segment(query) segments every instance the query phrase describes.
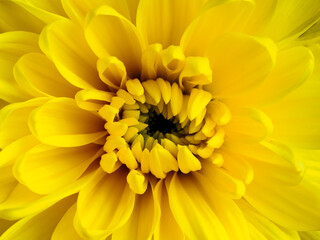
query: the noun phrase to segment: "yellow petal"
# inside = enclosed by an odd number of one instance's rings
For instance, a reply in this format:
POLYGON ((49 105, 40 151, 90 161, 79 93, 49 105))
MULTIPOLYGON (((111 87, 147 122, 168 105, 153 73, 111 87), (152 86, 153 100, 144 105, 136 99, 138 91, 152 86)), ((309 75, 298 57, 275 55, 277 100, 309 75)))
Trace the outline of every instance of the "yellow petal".
POLYGON ((186 146, 182 146, 178 145, 178 151, 177 158, 180 171, 186 174, 192 171, 196 171, 201 169, 201 164, 198 158, 195 156, 193 154, 186 146))
POLYGON ((16 2, 12 1, 1 1, 0 4, 0 32, 19 31, 26 31, 30 32, 39 33, 41 30, 45 25, 45 23, 22 7, 17 4, 16 2), (11 14, 14 13, 16 14, 11 14))
POLYGON ((274 130, 271 137, 287 143, 295 147, 311 149, 319 149, 320 143, 320 130, 319 126, 320 108, 320 100, 319 96, 320 86, 320 81, 307 81, 306 83, 277 103, 265 109, 265 111, 272 120, 274 126, 274 130))
POLYGON ((243 201, 239 201, 238 203, 247 221, 258 231, 267 239, 271 239, 296 240, 300 240, 298 233, 294 230, 286 229, 282 227, 277 225, 262 215, 260 214, 251 206, 247 202, 243 201))
POLYGON ((316 240, 320 239, 320 231, 312 231, 308 232, 299 232, 299 237, 300 235, 301 240, 316 240))
POLYGON ((82 240, 82 239, 75 230, 74 226, 73 225, 73 221, 76 211, 76 204, 73 204, 65 213, 55 228, 55 229, 52 235, 52 240, 82 240))
POLYGON ((13 177, 12 169, 13 165, 11 163, 10 165, 4 166, 3 165, 0 169, 1 176, 0 174, 0 203, 4 202, 16 186, 18 183, 14 176, 13 177))
POLYGON ((76 193, 91 181, 96 174, 96 167, 90 167, 77 181, 65 187, 63 187, 54 193, 46 195, 40 195, 35 193, 28 189, 25 185, 21 184, 17 184, 15 188, 11 191, 9 196, 7 197, 5 201, 0 204, 0 217, 7 219, 14 220, 18 219, 38 213, 46 209, 62 199, 66 198, 66 197, 76 193))
POLYGON ((212 208, 210 200, 208 202, 208 196, 206 192, 203 192, 199 185, 191 175, 187 175, 187 176, 175 173, 170 182, 168 180, 167 188, 170 207, 176 221, 188 239, 210 239, 225 240, 229 239, 225 230, 212 208))
POLYGON ((95 88, 102 89, 106 86, 100 81, 96 67, 97 58, 89 47, 85 39, 82 28, 69 20, 63 20, 61 21, 57 21, 47 26, 41 33, 39 43, 42 50, 54 63, 58 70, 65 79, 75 86, 82 88, 95 88))
POLYGON ((273 129, 273 125, 271 120, 266 114, 261 111, 256 109, 245 108, 238 111, 239 112, 235 111, 231 120, 225 127, 226 135, 228 139, 227 141, 251 142, 259 142, 264 139, 272 133, 273 129))
POLYGON ((153 191, 150 186, 147 191, 142 195, 137 196, 137 197, 133 211, 127 223, 112 234, 112 239, 117 240, 128 239, 137 240, 146 239, 150 239, 153 234, 155 226, 159 220, 160 216, 160 209, 158 204, 156 200, 153 195, 153 191))
POLYGON ((188 102, 188 106, 187 110, 188 114, 188 118, 191 120, 195 119, 206 107, 207 105, 211 100, 211 95, 210 93, 200 89, 194 88, 191 90, 190 97, 188 102))
POLYGON ((12 104, 8 105, 2 109, 1 108, 0 115, 0 147, 3 148, 7 145, 23 136, 31 134, 28 125, 28 119, 30 114, 35 108, 48 101, 48 98, 36 98, 25 102, 12 104))
POLYGON ((63 6, 66 12, 71 19, 77 21, 81 24, 83 25, 85 21, 85 18, 88 12, 93 9, 97 7, 102 5, 106 5, 110 6, 116 10, 121 14, 134 23, 136 18, 135 16, 138 3, 138 0, 94 0, 96 1, 88 0, 77 1, 75 0, 61 0, 63 6))
POLYGON ((267 180, 259 175, 255 175, 254 181, 249 185, 247 187, 245 198, 254 208, 259 209, 260 213, 281 226, 288 229, 293 229, 303 231, 310 231, 319 229, 320 218, 319 214, 320 206, 319 186, 310 183, 306 180, 302 180, 300 184, 296 186, 286 186, 281 184, 281 182, 270 179, 267 180))
POLYGON ((177 83, 173 83, 171 87, 171 95, 170 104, 173 117, 174 116, 178 115, 180 112, 183 105, 183 94, 177 83))
POLYGON ((181 37, 184 31, 188 25, 192 20, 199 12, 205 0, 196 1, 194 0, 188 0, 181 4, 181 2, 175 2, 168 0, 155 0, 153 1, 143 0, 139 2, 137 14, 137 26, 147 43, 151 44, 154 43, 161 43, 165 49, 170 45, 178 45, 181 37))
POLYGON ((35 96, 45 96, 68 97, 73 97, 78 89, 65 80, 60 74, 57 70, 53 63, 45 56, 41 54, 37 53, 30 53, 21 57, 15 65, 14 70, 14 75, 17 82, 22 87, 32 95, 35 96))
POLYGON ((265 79, 269 75, 275 64, 277 49, 275 44, 269 39, 258 38, 238 33, 228 33, 219 38, 211 44, 206 54, 210 61, 211 67, 214 71, 213 79, 212 83, 205 88, 213 94, 213 97, 229 97, 241 94, 251 88, 255 87, 265 79))
POLYGON ((100 172, 93 181, 80 191, 77 203, 77 215, 75 221, 75 226, 78 233, 84 238, 94 238, 99 239, 104 238, 126 223, 133 211, 135 202, 135 194, 130 189, 126 181, 126 177, 127 171, 120 169, 112 174, 105 174, 104 172, 100 172), (94 204, 92 203, 94 198, 94 204))
MULTIPOLYGON (((236 0, 234 1, 226 1, 222 4, 221 1, 212 1, 207 4, 205 8, 199 16, 195 18, 186 30, 183 35, 180 43, 184 50, 187 56, 202 56, 212 42, 212 41, 226 32, 237 31, 241 30, 252 10, 254 6, 254 1, 248 0, 236 0)), ((224 48, 225 50, 229 48, 224 48)))
POLYGON ((155 188, 154 196, 156 199, 158 203, 161 210, 161 213, 160 220, 155 230, 154 235, 154 239, 157 240, 183 240, 186 238, 185 237, 174 217, 169 205, 168 195, 167 191, 165 187, 164 181, 160 180, 157 184, 155 188))
POLYGON ((94 142, 106 134, 106 133, 103 127, 104 123, 102 119, 90 112, 78 108, 74 100, 66 98, 57 98, 50 101, 33 111, 29 119, 29 125, 32 133, 42 142, 50 145, 66 147, 79 146, 94 142))
POLYGON ((9 228, 1 237, 2 239, 9 240, 14 240, 35 239, 50 239, 53 232, 57 224, 61 218, 68 209, 76 200, 75 195, 70 197, 62 200, 38 215, 33 216, 29 216, 19 221, 9 228))
POLYGON ((27 32, 23 32, 14 31, 0 34, 0 81, 1 85, 0 92, 0 98, 8 102, 17 102, 25 100, 30 98, 30 95, 21 88, 16 82, 14 78, 13 71, 14 65, 19 58, 23 55, 30 52, 39 52, 40 50, 38 44, 38 35, 33 33, 27 32))
MULTIPOLYGON (((320 15, 320 4, 318 1, 306 0, 299 0, 294 3, 296 4, 291 4, 291 1, 286 0, 284 1, 273 1, 272 11, 268 11, 269 18, 265 26, 254 29, 248 30, 253 33, 257 33, 261 35, 270 37, 276 41, 280 41, 289 38, 294 38, 299 36, 311 26, 319 19, 320 15), (283 12, 287 12, 287 15, 283 16, 283 12)), ((262 1, 257 1, 257 11, 265 10, 266 9, 262 1)), ((255 21, 255 19, 250 19, 250 22, 255 21)))
POLYGON ((24 156, 17 161, 13 170, 16 177, 20 182, 24 184, 35 193, 44 194, 52 193, 63 187, 73 183, 82 175, 92 162, 102 154, 102 152, 98 150, 102 147, 94 144, 80 147, 70 148, 60 148, 41 144, 33 148, 23 155, 24 156))
POLYGON ((97 111, 104 106, 107 102, 111 102, 111 100, 114 95, 114 93, 93 89, 85 89, 76 93, 75 98, 77 105, 81 108, 85 110, 92 111, 97 111))
POLYGON ((89 13, 86 22, 86 26, 85 33, 87 41, 97 56, 100 58, 107 56, 114 56, 124 63, 130 77, 133 78, 139 76, 141 68, 141 54, 144 47, 140 36, 135 26, 129 21, 113 9, 106 5, 104 5, 89 13), (104 28, 104 32, 100 30, 104 28), (109 38, 111 34, 113 38, 109 38), (126 40, 130 39, 130 41, 126 40))
POLYGON ((314 62, 314 58, 311 51, 304 47, 297 47, 286 49, 278 52, 278 54, 275 67, 268 77, 263 81, 261 85, 251 91, 247 94, 229 100, 231 104, 253 106, 271 104, 280 99, 284 97, 297 88, 307 80, 310 76, 313 70, 314 62))

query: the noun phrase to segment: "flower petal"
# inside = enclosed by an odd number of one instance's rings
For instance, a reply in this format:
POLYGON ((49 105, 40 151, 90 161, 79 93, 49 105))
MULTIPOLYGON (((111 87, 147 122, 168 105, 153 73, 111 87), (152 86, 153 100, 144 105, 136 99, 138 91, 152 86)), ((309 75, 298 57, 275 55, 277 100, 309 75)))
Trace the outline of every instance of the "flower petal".
POLYGON ((0 33, 4 32, 15 31, 26 31, 30 32, 39 33, 41 30, 45 25, 46 24, 32 14, 12 0, 8 1, 1 1, 0 4, 0 33))
MULTIPOLYGON (((240 206, 243 213, 247 221, 258 231, 265 237, 268 239, 295 240, 300 240, 298 233, 296 231, 283 228, 282 227, 277 225, 262 215, 260 215, 251 205, 244 201, 239 201, 238 204, 240 206)), ((257 238, 252 238, 255 239, 257 238)))
POLYGON ((206 53, 210 61, 211 67, 213 74, 212 84, 205 86, 213 95, 213 97, 218 98, 232 97, 241 94, 245 91, 260 84, 270 73, 274 66, 276 58, 277 49, 275 45, 271 40, 253 37, 239 33, 228 33, 214 41, 206 53))
MULTIPOLYGON (((264 1, 256 1, 256 8, 258 12, 264 11, 268 12, 267 20, 264 25, 258 24, 250 30, 249 28, 249 32, 256 35, 257 34, 270 37, 275 41, 279 41, 283 40, 287 38, 294 38, 300 36, 304 32, 318 20, 320 16, 320 2, 311 0, 298 0, 293 3, 289 0, 285 0, 283 1, 271 1, 270 7, 268 11, 265 5, 264 1), (286 13, 285 15, 282 13, 286 13)), ((251 22, 255 22, 255 16, 259 16, 259 14, 254 14, 250 21, 251 22)))
POLYGON ((160 43, 165 49, 170 45, 179 45, 180 39, 184 31, 188 25, 199 12, 206 0, 187 0, 182 4, 178 1, 176 2, 168 0, 156 0, 152 1, 144 0, 140 0, 137 12, 137 27, 142 34, 145 41, 149 44, 156 43, 160 43))
POLYGON ((320 127, 319 123, 320 119, 320 81, 307 81, 306 83, 280 101, 264 110, 273 122, 274 130, 270 137, 274 138, 280 141, 285 142, 295 147, 311 149, 319 149, 320 145, 320 127))
POLYGON ((35 193, 31 191, 24 185, 19 183, 11 192, 4 202, 0 203, 0 217, 6 219, 11 220, 15 220, 38 213, 51 206, 62 199, 66 197, 76 193, 91 181, 96 174, 97 173, 96 166, 90 167, 77 181, 72 184, 62 188, 52 194, 46 195, 40 195, 35 193))
POLYGON ((155 196, 160 205, 161 213, 160 221, 159 221, 158 225, 155 230, 154 235, 154 239, 157 240, 184 240, 185 238, 183 233, 177 223, 170 208, 168 198, 168 194, 163 180, 160 180, 157 184, 155 188, 155 196))
POLYGON ((30 134, 30 131, 27 123, 29 115, 34 109, 49 100, 46 98, 36 98, 34 99, 20 103, 16 103, 8 105, 2 109, 1 108, 0 115, 0 148, 3 148, 12 142, 20 138, 30 134))
POLYGON ((128 239, 137 240, 146 239, 150 239, 154 232, 154 229, 159 220, 160 216, 160 209, 156 200, 153 195, 153 191, 150 186, 147 191, 142 195, 137 195, 134 208, 132 213, 129 219, 124 226, 120 228, 112 234, 112 239, 115 240, 128 239))
POLYGON ((73 97, 78 89, 65 80, 60 74, 57 70, 53 63, 44 55, 37 53, 29 53, 21 57, 15 65, 14 70, 15 79, 21 87, 34 96, 45 96, 68 97, 73 97))
POLYGON ((13 171, 17 179, 35 193, 42 194, 47 194, 52 193, 74 182, 83 174, 90 164, 102 154, 102 152, 98 150, 102 147, 94 144, 78 147, 70 148, 61 148, 40 144, 30 150, 16 163, 13 171))
MULTIPOLYGON (((251 12, 254 6, 254 1, 248 0, 234 0, 230 1, 209 1, 209 2, 203 12, 196 18, 192 22, 186 30, 183 35, 180 43, 184 50, 186 55, 199 56, 203 55, 213 40, 225 33, 233 31, 238 31, 242 28, 251 12)), ((224 48, 225 50, 229 48, 224 48)))
POLYGON ((300 46, 279 51, 277 57, 275 66, 273 70, 267 78, 263 81, 261 85, 244 95, 230 99, 228 103, 237 105, 242 106, 246 105, 249 106, 254 106, 270 104, 281 99, 297 88, 307 80, 310 76, 313 70, 314 62, 314 58, 311 51, 305 47, 300 46))
POLYGON ((275 180, 269 179, 266 181, 265 177, 257 174, 251 184, 247 186, 245 198, 254 208, 259 210, 260 213, 279 225, 289 229, 294 229, 302 231, 318 230, 320 226, 320 217, 319 213, 320 209, 320 203, 319 188, 306 180, 302 180, 300 184, 296 186, 285 186, 275 180))
POLYGON ((135 200, 135 193, 131 191, 126 182, 127 171, 121 168, 112 174, 105 174, 104 172, 100 171, 96 178, 88 185, 80 191, 77 206, 77 212, 75 222, 75 226, 78 233, 84 238, 100 239, 106 237, 125 224, 128 220, 134 208, 135 200))
POLYGON ((214 212, 206 194, 202 192, 194 178, 189 175, 185 176, 185 175, 175 173, 172 178, 167 184, 168 194, 170 206, 175 219, 187 238, 192 239, 210 239, 225 240, 229 239, 225 230, 222 224, 214 212))
POLYGON ((82 239, 75 230, 73 223, 73 221, 76 211, 76 204, 75 202, 63 216, 57 225, 52 235, 52 240, 82 240, 82 239))
POLYGON ((68 147, 85 145, 93 142, 107 134, 104 128, 104 121, 99 117, 88 111, 81 109, 76 105, 75 100, 67 98, 57 98, 50 101, 33 111, 29 119, 29 124, 31 132, 42 142, 50 145, 64 147, 68 147))
POLYGON ((40 46, 43 52, 52 60, 63 77, 72 84, 80 88, 94 88, 103 89, 105 88, 104 84, 100 81, 96 67, 97 58, 93 53, 87 44, 82 29, 77 25, 69 20, 60 20, 62 21, 57 21, 47 26, 41 33, 39 41, 40 46))
POLYGON ((86 38, 90 46, 97 56, 101 58, 108 56, 114 56, 124 63, 130 77, 133 78, 139 76, 141 68, 141 56, 144 45, 141 39, 141 37, 136 28, 132 23, 109 6, 104 5, 89 13, 87 17, 85 31, 86 38))
POLYGON ((72 203, 76 201, 76 196, 71 196, 66 198, 47 209, 43 212, 37 215, 24 218, 16 223, 7 230, 1 237, 1 239, 6 240, 14 240, 37 239, 50 239, 53 231, 66 210, 69 208, 72 203))
POLYGON ((19 32, 16 31, 12 32, 7 32, 0 35, 0 81, 1 85, 0 92, 0 98, 8 102, 17 102, 25 100, 31 97, 23 89, 19 87, 14 78, 13 73, 13 69, 14 65, 19 58, 23 55, 30 52, 39 52, 40 50, 38 46, 38 35, 33 33, 27 32, 19 32))
POLYGON ((261 111, 257 109, 243 108, 244 109, 234 110, 233 115, 231 121, 225 126, 226 136, 226 141, 237 141, 250 143, 254 142, 258 142, 262 140, 268 136, 273 130, 273 126, 271 121, 266 114, 261 111))
POLYGON ((81 24, 84 24, 85 18, 87 14, 89 11, 102 5, 107 5, 112 7, 113 8, 133 23, 135 23, 136 15, 136 11, 138 4, 139 0, 94 0, 96 1, 88 0, 84 0, 80 1, 74 0, 61 0, 64 8, 70 18, 77 21, 81 24))

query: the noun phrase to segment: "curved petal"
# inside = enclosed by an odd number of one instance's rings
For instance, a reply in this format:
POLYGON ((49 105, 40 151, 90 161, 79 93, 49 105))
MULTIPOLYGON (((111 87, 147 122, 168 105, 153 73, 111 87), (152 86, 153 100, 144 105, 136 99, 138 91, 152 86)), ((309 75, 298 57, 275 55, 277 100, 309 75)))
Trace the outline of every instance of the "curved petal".
POLYGON ((15 31, 26 31, 30 32, 39 33, 45 25, 45 23, 43 22, 35 16, 33 15, 25 9, 13 1, 9 0, 11 1, 0 1, 0 33, 4 32, 15 31))
MULTIPOLYGON (((295 38, 299 36, 304 32, 318 20, 320 16, 320 2, 311 0, 298 0, 293 3, 293 2, 289 0, 277 1, 269 1, 266 7, 265 1, 262 0, 256 1, 256 11, 260 13, 261 12, 267 12, 264 24, 255 24, 255 26, 249 26, 247 31, 251 34, 264 36, 269 37, 278 42, 279 41, 284 40, 288 38, 295 38), (286 13, 285 15, 282 13, 286 13)), ((251 17, 250 22, 256 22, 256 17, 260 18, 258 14, 253 14, 252 19, 251 17)), ((257 22, 259 23, 259 19, 257 22)))
POLYGON ((77 211, 75 219, 75 227, 80 236, 84 238, 101 239, 106 237, 125 224, 128 220, 134 208, 135 200, 135 193, 131 191, 126 181, 127 171, 121 168, 112 174, 107 174, 101 171, 93 181, 80 191, 77 203, 77 211))
POLYGON ((310 76, 313 72, 314 68, 314 58, 312 53, 309 49, 305 47, 301 46, 297 47, 286 49, 279 51, 277 57, 275 66, 273 70, 267 78, 263 81, 261 85, 244 95, 230 99, 228 99, 228 103, 233 104, 240 106, 259 106, 268 104, 268 105, 280 100, 297 88, 303 84, 310 76))
POLYGON ((320 238, 320 231, 311 231, 309 232, 299 232, 299 233, 301 240, 319 240, 320 238))
POLYGON ((176 221, 188 239, 208 239, 227 240, 229 238, 221 222, 214 212, 211 203, 208 193, 202 191, 198 184, 192 176, 174 173, 172 179, 167 182, 167 184, 169 203, 173 214, 176 221))
POLYGON ((101 58, 108 56, 114 56, 124 63, 130 77, 132 78, 139 77, 141 69, 141 55, 144 48, 144 44, 139 33, 136 28, 132 23, 109 6, 104 5, 88 13, 86 21, 85 32, 86 38, 90 46, 97 56, 101 58))
POLYGON ((51 236, 57 224, 63 215, 66 210, 76 201, 76 196, 71 196, 64 199, 37 215, 25 218, 19 221, 10 227, 1 237, 2 240, 15 240, 36 239, 51 239, 51 236))
POLYGON ((320 205, 319 186, 314 185, 306 180, 302 180, 300 184, 296 186, 286 186, 281 184, 281 182, 271 179, 267 179, 263 176, 255 175, 254 181, 249 185, 247 187, 245 198, 255 209, 259 210, 260 213, 281 226, 288 229, 294 229, 302 231, 318 230, 320 226, 320 217, 319 213, 320 209, 320 205))
POLYGON ((124 226, 120 228, 112 234, 112 240, 123 240, 130 239, 135 240, 150 239, 154 232, 155 227, 160 217, 160 209, 158 203, 154 197, 153 189, 149 186, 146 192, 142 195, 137 195, 134 208, 132 213, 129 219, 124 226))
POLYGON ((145 41, 149 44, 156 43, 160 43, 165 48, 171 45, 179 45, 180 39, 182 35, 186 28, 193 19, 199 12, 203 5, 206 0, 189 0, 182 2, 178 1, 164 0, 156 0, 152 1, 144 0, 140 0, 137 12, 137 27, 141 33, 145 41))
POLYGON ((97 173, 97 168, 94 166, 90 167, 77 181, 72 184, 62 188, 52 194, 46 195, 40 195, 33 192, 28 189, 25 185, 21 184, 17 184, 15 188, 11 192, 4 202, 0 203, 0 217, 6 219, 11 220, 15 220, 38 213, 46 209, 62 199, 66 198, 66 197, 76 193, 90 182, 97 173))
MULTIPOLYGON (((195 19, 191 23, 184 33, 180 43, 185 52, 186 55, 199 56, 203 55, 207 49, 211 44, 213 40, 227 32, 238 31, 242 29, 251 13, 254 6, 254 1, 250 0, 229 0, 227 1, 223 1, 223 3, 214 1, 209 1, 209 3, 202 13, 195 19)), ((224 50, 229 49, 225 48, 224 50)))
POLYGON ((52 240, 82 240, 82 239, 75 230, 73 223, 73 221, 76 211, 76 204, 75 202, 63 216, 55 228, 55 229, 52 235, 52 240))
MULTIPOLYGON (((259 232, 267 239, 296 240, 300 240, 299 236, 297 232, 297 231, 286 229, 282 227, 277 225, 262 215, 260 214, 251 206, 247 202, 243 201, 239 201, 238 204, 241 208, 242 212, 246 219, 251 225, 254 228, 259 232)), ((254 238, 252 239, 256 239, 258 238, 254 238)))
POLYGON ((113 8, 118 12, 129 20, 133 23, 135 23, 137 7, 139 2, 139 0, 94 0, 96 1, 88 0, 84 0, 80 1, 74 0, 61 0, 64 8, 70 18, 77 21, 81 24, 84 24, 86 15, 89 11, 102 5, 107 5, 113 8))
POLYGON ((205 86, 212 93, 214 98, 219 98, 232 97, 241 94, 249 89, 257 86, 269 75, 275 64, 277 49, 275 45, 271 40, 267 39, 258 38, 239 33, 227 33, 212 43, 206 54, 210 61, 211 67, 213 74, 212 84, 205 86))
POLYGON ((154 239, 157 240, 182 240, 186 239, 182 231, 176 221, 171 210, 169 205, 168 194, 163 180, 160 180, 157 184, 155 188, 155 196, 160 206, 161 212, 160 220, 157 227, 156 228, 154 234, 154 239))
POLYGON ((18 183, 13 175, 12 170, 12 166, 14 165, 10 164, 12 165, 2 166, 0 169, 0 203, 4 202, 18 183))
POLYGON ((21 158, 17 162, 13 170, 16 178, 34 192, 40 194, 49 194, 55 192, 63 187, 73 183, 84 173, 91 163, 101 155, 103 152, 98 150, 102 147, 94 144, 78 147, 70 148, 61 148, 40 144, 30 150, 21 158))
MULTIPOLYGON (((21 32, 16 31, 12 32, 8 32, 0 34, 0 82, 1 86, 0 91, 0 98, 8 102, 17 102, 25 100, 30 98, 30 95, 26 93, 23 89, 19 87, 14 78, 13 73, 13 68, 17 60, 23 55, 30 52, 39 52, 40 50, 38 46, 38 35, 34 33, 26 32, 21 32)), ((1 6, 0 9, 1 12, 1 6)))
POLYGON ((272 133, 273 127, 272 123, 268 116, 261 111, 257 109, 243 108, 238 110, 233 111, 233 115, 230 122, 224 127, 226 133, 226 137, 225 141, 235 142, 245 142, 250 143, 255 142, 259 142, 265 138, 272 133))
POLYGON ((319 149, 320 145, 320 94, 319 96, 320 88, 320 81, 307 81, 306 83, 280 101, 268 107, 264 110, 266 113, 272 120, 274 126, 274 130, 270 137, 291 145, 295 147, 311 149, 319 149))
POLYGON ((47 26, 41 33, 39 43, 42 50, 53 62, 63 77, 72 84, 80 88, 94 88, 103 89, 105 88, 104 84, 100 81, 96 67, 97 58, 89 47, 85 39, 82 28, 76 24, 69 20, 60 20, 62 21, 57 21, 47 26))
POLYGON ((73 97, 78 89, 65 80, 60 74, 57 70, 53 63, 44 55, 39 53, 29 53, 21 57, 15 65, 14 70, 14 75, 16 80, 21 87, 30 94, 34 96, 45 96, 68 97, 73 97))
POLYGON ((33 135, 39 139, 43 143, 55 146, 66 147, 79 146, 91 143, 106 135, 106 132, 104 128, 104 121, 96 115, 91 112, 81 109, 77 106, 75 100, 68 98, 57 98, 49 101, 33 111, 29 118, 29 126, 33 135))
POLYGON ((16 103, 8 105, 2 109, 1 108, 0 115, 0 148, 4 149, 3 148, 12 142, 20 138, 30 134, 30 131, 28 125, 28 118, 31 112, 37 107, 48 101, 48 98, 36 98, 25 102, 20 103, 16 103))

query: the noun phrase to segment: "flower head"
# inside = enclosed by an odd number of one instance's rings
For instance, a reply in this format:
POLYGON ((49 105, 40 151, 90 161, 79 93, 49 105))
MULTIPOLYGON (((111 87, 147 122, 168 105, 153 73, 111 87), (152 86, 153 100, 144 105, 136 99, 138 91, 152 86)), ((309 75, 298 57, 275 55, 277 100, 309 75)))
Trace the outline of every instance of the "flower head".
POLYGON ((63 0, 32 1, 8 0, 0 3, 0 63, 0 96, 3 107, 0 113, 0 184, 0 224, 3 228, 1 240, 22 239, 138 239, 219 239, 223 240, 254 239, 317 239, 320 226, 319 164, 320 134, 319 55, 318 32, 320 13, 320 3, 311 0, 285 1, 234 0, 230 1, 202 0, 175 1, 163 0, 101 0, 97 1, 63 0))

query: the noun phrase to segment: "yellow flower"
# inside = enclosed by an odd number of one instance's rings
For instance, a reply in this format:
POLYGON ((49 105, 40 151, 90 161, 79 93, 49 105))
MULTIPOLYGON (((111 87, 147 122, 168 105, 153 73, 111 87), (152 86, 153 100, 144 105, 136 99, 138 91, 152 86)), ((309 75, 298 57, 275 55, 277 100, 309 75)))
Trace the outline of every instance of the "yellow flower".
POLYGON ((186 239, 247 240, 251 239, 300 240, 319 239, 320 221, 320 41, 319 25, 320 1, 310 0, 184 0, 7 0, 0 2, 0 94, 1 101, 0 122, 0 224, 1 240, 137 239, 172 240, 186 239))

